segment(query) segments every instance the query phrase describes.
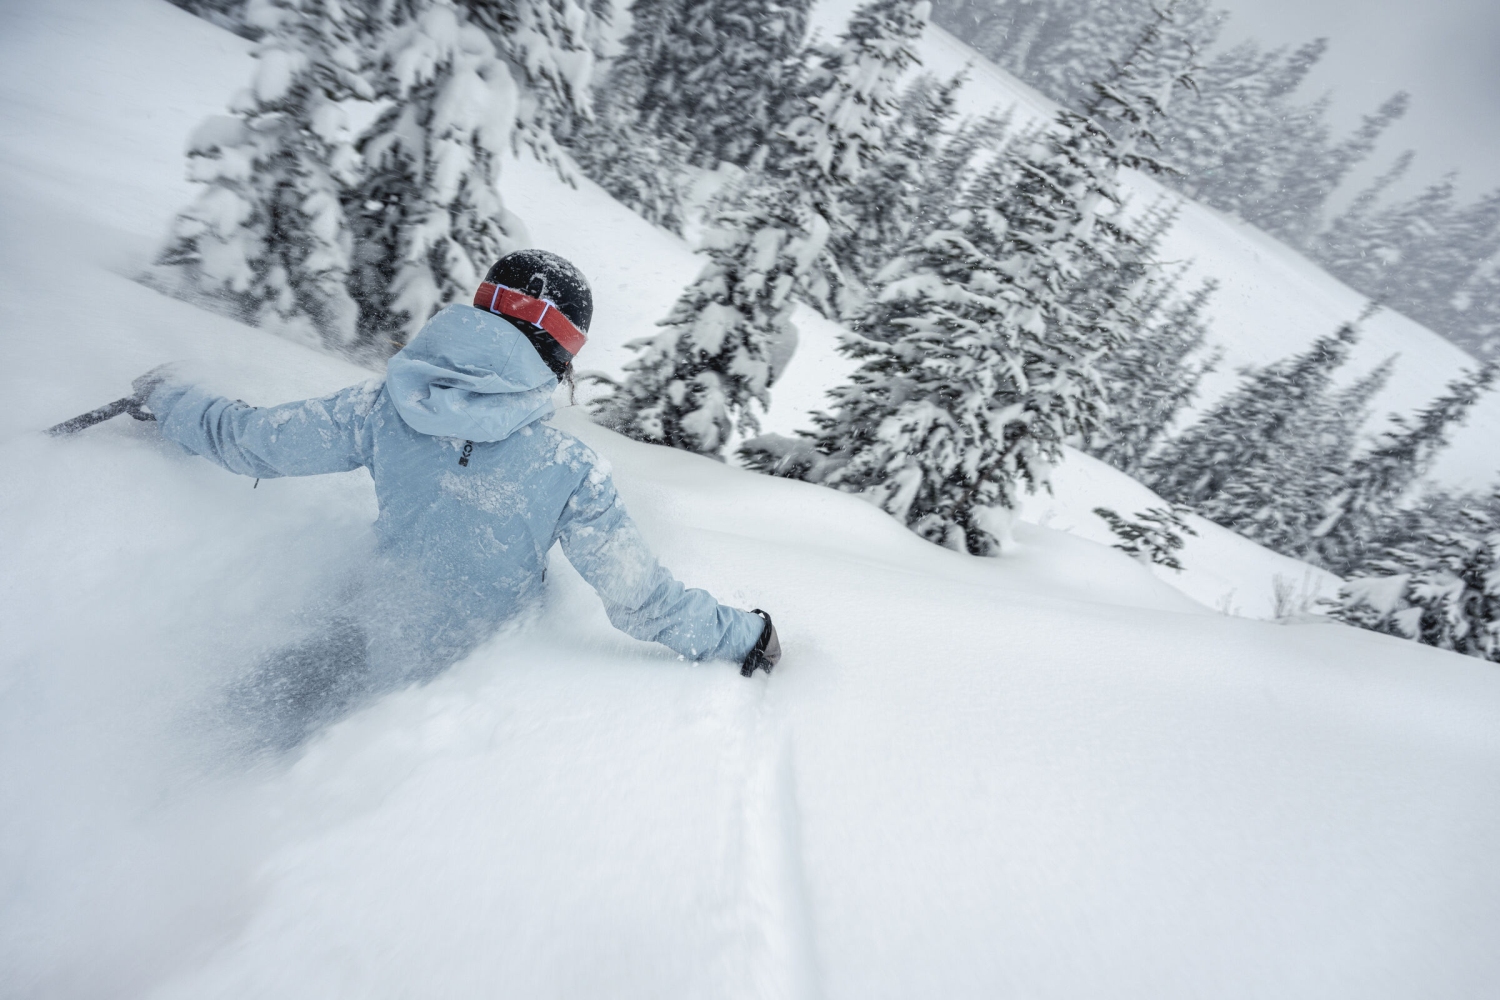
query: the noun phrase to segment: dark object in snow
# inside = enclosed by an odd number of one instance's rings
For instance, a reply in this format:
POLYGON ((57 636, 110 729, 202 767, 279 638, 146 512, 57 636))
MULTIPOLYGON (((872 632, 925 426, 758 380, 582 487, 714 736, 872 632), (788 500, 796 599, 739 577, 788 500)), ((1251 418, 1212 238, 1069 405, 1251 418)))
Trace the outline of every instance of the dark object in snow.
POLYGON ((119 415, 127 413, 135 419, 142 421, 154 421, 156 417, 143 408, 143 404, 138 396, 132 395, 114 401, 96 409, 75 417, 49 428, 47 433, 54 436, 60 436, 75 433, 119 415))
POLYGON ((752 677, 756 669, 763 669, 768 675, 781 658, 781 649, 778 636, 769 614, 761 609, 752 609, 752 613, 765 619, 765 626, 758 640, 746 658, 741 668, 741 676, 752 677))
POLYGON ((135 419, 141 421, 156 421, 156 415, 150 411, 146 403, 152 391, 173 374, 172 364, 160 365, 135 379, 132 384, 133 394, 49 428, 48 434, 58 436, 75 433, 126 412, 135 419))

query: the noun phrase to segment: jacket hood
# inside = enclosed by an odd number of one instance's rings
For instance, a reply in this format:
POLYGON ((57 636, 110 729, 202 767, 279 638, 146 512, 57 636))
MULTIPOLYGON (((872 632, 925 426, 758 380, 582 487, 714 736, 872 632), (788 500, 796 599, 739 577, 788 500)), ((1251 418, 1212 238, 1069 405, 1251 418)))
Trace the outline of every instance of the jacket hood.
POLYGON ((424 434, 482 442, 502 440, 528 424, 545 418, 553 413, 552 394, 558 381, 523 334, 503 318, 467 305, 449 305, 432 317, 410 343, 388 361, 386 386, 397 412, 412 429, 424 434))

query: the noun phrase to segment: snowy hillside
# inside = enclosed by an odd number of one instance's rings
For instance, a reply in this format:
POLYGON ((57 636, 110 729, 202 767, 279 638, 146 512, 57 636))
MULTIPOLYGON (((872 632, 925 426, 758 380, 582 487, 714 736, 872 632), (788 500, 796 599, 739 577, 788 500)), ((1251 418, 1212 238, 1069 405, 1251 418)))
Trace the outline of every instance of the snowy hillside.
MULTIPOLYGON (((1221 287, 1210 307, 1212 341, 1225 350, 1225 364, 1204 383, 1204 401, 1210 402, 1233 384, 1237 367, 1264 364, 1297 352, 1359 314, 1367 299, 1328 275, 1304 257, 1258 230, 1196 203, 1186 203, 1177 225, 1162 245, 1161 256, 1166 261, 1194 261, 1191 276, 1218 278, 1221 287)), ((1387 313, 1371 319, 1342 379, 1350 382, 1394 353, 1400 358, 1388 388, 1377 398, 1376 413, 1406 412, 1429 401, 1462 368, 1475 366, 1472 358, 1455 345, 1399 314, 1387 313)), ((969 82, 959 96, 960 111, 974 116, 995 109, 1015 108, 1018 123, 1051 116, 1056 105, 994 66, 942 29, 930 27, 921 47, 925 70, 948 77, 969 66, 969 82)), ((1478 489, 1490 486, 1500 473, 1500 451, 1493 443, 1500 434, 1500 395, 1492 394, 1481 403, 1437 465, 1434 475, 1447 483, 1478 489)), ((825 0, 814 9, 813 24, 827 36, 835 35, 856 4, 851 0, 825 0)), ((1150 178, 1134 175, 1126 180, 1138 204, 1143 206, 1164 195, 1176 197, 1150 178)))
MULTIPOLYGON (((0 372, 0 698, 0 977, 6 996, 1277 997, 1488 997, 1500 982, 1500 676, 1490 664, 1330 624, 1273 624, 1214 613, 1227 593, 1231 609, 1266 615, 1270 577, 1301 571, 1224 532, 1204 531, 1182 580, 1164 581, 1104 544, 1094 504, 1135 511, 1150 495, 1097 463, 1070 460, 1003 560, 977 560, 929 545, 857 498, 623 440, 566 410, 556 419, 610 459, 625 499, 667 566, 730 602, 775 612, 787 653, 775 676, 745 682, 727 665, 694 666, 612 631, 588 587, 556 556, 546 606, 426 687, 400 692, 338 724, 295 759, 257 770, 217 756, 207 706, 222 684, 294 634, 364 554, 375 503, 365 474, 251 483, 184 456, 127 420, 60 442, 38 429, 118 395, 133 376, 164 359, 189 358, 222 390, 259 404, 327 391, 370 376, 339 360, 161 296, 133 280, 189 190, 181 178, 183 137, 249 77, 246 43, 159 0, 31 0, 0 6, 0 303, 7 363, 0 372)), ((529 160, 506 164, 505 195, 539 244, 574 257, 595 280, 599 315, 588 362, 612 370, 695 270, 691 253, 582 182, 575 193, 529 160)), ((1282 354, 1343 317, 1337 287, 1206 213, 1184 216, 1212 274, 1263 256, 1227 303, 1292 301, 1280 315, 1322 314, 1247 340, 1243 358, 1282 354), (1273 268, 1293 269, 1304 294, 1271 287, 1273 268)), ((835 330, 804 312, 801 348, 768 424, 788 429, 821 394, 835 330)), ((1444 378, 1442 341, 1387 320, 1444 378)))

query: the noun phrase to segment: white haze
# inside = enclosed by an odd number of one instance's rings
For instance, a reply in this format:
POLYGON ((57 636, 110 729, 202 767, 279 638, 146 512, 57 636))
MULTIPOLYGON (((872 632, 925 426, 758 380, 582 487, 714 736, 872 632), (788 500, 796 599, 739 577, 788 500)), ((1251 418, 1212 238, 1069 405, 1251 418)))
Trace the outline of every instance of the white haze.
POLYGON ((1306 97, 1333 91, 1333 120, 1344 129, 1354 128, 1360 118, 1397 90, 1410 91, 1414 100, 1406 117, 1389 131, 1375 160, 1361 168, 1361 178, 1380 172, 1404 148, 1416 149, 1418 156, 1407 189, 1433 181, 1452 168, 1460 170, 1460 189, 1470 197, 1500 186, 1500 4, 1487 0, 1217 0, 1232 16, 1223 38, 1230 42, 1252 37, 1269 45, 1296 45, 1320 36, 1329 38, 1331 48, 1304 87, 1306 97))

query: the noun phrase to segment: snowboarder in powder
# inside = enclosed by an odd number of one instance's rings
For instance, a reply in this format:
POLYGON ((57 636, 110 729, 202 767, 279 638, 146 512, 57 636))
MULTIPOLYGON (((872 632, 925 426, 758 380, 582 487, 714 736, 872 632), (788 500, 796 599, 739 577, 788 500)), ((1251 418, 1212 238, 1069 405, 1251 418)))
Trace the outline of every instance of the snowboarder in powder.
MULTIPOLYGON (((354 600, 319 646, 305 647, 283 658, 281 702, 304 700, 311 693, 347 705, 353 691, 429 678, 466 654, 540 595, 553 542, 600 595, 613 625, 638 639, 658 641, 691 660, 732 660, 746 677, 775 666, 781 651, 769 614, 723 606, 704 590, 686 588, 657 563, 617 495, 606 464, 582 442, 547 423, 558 380, 571 380, 571 361, 584 345, 593 310, 590 286, 567 260, 542 250, 524 250, 505 255, 489 270, 472 303, 444 307, 388 363, 386 377, 316 399, 256 408, 184 382, 166 365, 137 379, 135 400, 167 438, 233 472, 258 479, 369 469, 380 510, 375 525, 377 558, 354 600)), ((328 714, 302 706, 285 706, 310 717, 328 714)))

